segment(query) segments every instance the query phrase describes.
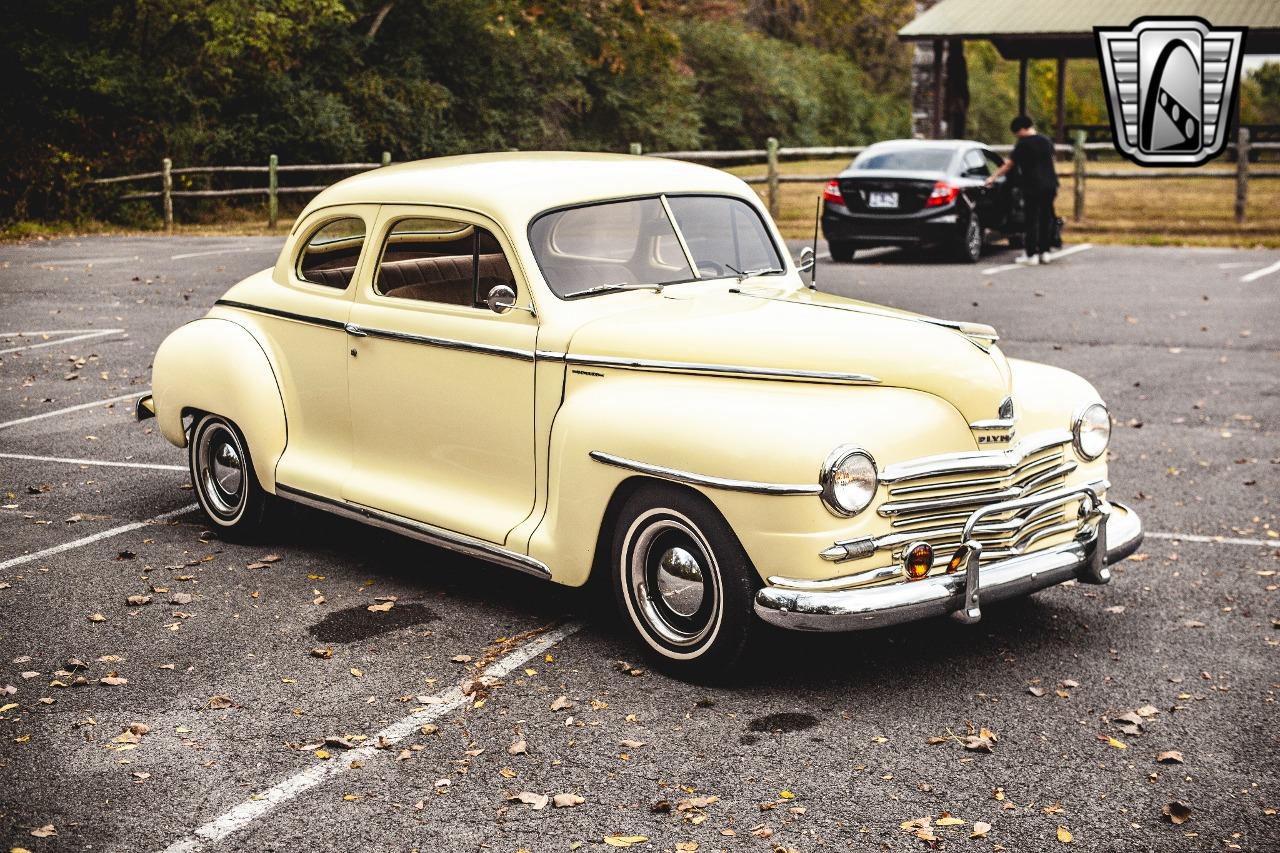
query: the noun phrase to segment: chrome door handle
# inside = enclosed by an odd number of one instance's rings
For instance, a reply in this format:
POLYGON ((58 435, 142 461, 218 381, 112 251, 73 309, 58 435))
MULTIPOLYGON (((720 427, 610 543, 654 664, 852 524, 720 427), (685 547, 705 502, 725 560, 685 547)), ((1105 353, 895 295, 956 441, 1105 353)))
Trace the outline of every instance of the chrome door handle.
POLYGON ((347 334, 358 337, 364 337, 368 336, 368 332, 356 325, 352 324, 345 324, 344 328, 347 334))

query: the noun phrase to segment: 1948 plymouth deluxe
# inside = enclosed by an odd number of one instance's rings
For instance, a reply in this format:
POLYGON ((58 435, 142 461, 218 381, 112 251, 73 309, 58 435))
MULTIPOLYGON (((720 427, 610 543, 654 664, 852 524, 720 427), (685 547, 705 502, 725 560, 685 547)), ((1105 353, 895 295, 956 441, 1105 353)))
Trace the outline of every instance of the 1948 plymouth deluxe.
POLYGON ((298 218, 275 265, 234 285, 207 315, 172 332, 155 355, 152 394, 138 401, 138 417, 155 417, 166 440, 187 450, 194 489, 211 522, 226 534, 251 532, 280 498, 344 515, 570 586, 607 572, 623 615, 650 651, 689 676, 719 672, 736 662, 762 623, 815 632, 861 629, 941 614, 977 622, 981 605, 1073 579, 1099 585, 1141 543, 1142 525, 1133 510, 1107 499, 1108 410, 1088 382, 1062 369, 1004 357, 989 326, 931 318, 820 293, 806 286, 807 251, 797 268, 751 188, 723 171, 648 157, 540 153, 462 156, 391 166, 344 180, 318 194, 298 218))

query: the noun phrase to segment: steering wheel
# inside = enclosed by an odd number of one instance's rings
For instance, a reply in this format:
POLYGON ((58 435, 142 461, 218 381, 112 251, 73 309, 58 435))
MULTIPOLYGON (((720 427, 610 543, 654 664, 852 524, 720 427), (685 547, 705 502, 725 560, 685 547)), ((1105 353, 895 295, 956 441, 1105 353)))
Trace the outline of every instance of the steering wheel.
POLYGON ((703 260, 698 262, 697 266, 699 274, 705 277, 706 273, 710 271, 713 277, 722 277, 726 274, 723 266, 715 262, 703 260))

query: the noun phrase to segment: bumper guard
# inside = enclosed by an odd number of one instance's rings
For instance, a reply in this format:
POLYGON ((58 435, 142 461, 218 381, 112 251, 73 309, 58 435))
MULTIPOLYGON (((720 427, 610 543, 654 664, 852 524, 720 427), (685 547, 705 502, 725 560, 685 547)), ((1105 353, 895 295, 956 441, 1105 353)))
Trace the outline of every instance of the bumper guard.
POLYGON ((794 589, 768 586, 756 593, 755 612, 766 622, 789 629, 812 631, 846 631, 868 629, 947 614, 968 625, 981 620, 981 603, 1017 597, 1072 579, 1091 584, 1106 584, 1112 579, 1109 566, 1129 556, 1142 544, 1143 530, 1139 517, 1130 507, 1102 499, 1092 484, 990 504, 972 512, 963 527, 957 571, 889 585, 830 591, 794 589), (984 517, 1007 512, 1075 502, 1081 501, 1082 528, 1074 541, 980 566, 982 546, 972 533, 984 517))

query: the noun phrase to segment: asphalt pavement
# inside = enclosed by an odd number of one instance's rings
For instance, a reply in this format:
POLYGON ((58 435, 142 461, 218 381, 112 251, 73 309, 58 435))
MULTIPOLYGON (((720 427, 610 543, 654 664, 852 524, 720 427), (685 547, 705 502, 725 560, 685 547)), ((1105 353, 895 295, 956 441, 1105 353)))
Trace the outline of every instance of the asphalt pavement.
POLYGON ((1097 385, 1115 415, 1110 493, 1142 514, 1149 539, 1104 588, 1067 585, 985 610, 982 622, 969 628, 944 619, 851 635, 774 634, 750 673, 732 686, 689 685, 652 671, 602 600, 314 512, 295 511, 264 543, 250 547, 219 541, 194 509, 182 453, 132 417, 131 400, 148 389, 150 357, 168 331, 200 315, 237 279, 274 262, 278 238, 92 238, 0 245, 0 846, 32 850, 500 850, 927 850, 1280 850, 1280 605, 1280 251, 1075 246, 1049 267, 1020 267, 1000 248, 974 266, 898 251, 871 251, 851 264, 819 264, 818 288, 939 316, 994 324, 1006 353, 1076 370, 1097 385))

